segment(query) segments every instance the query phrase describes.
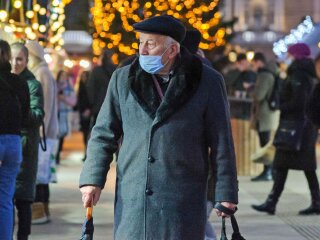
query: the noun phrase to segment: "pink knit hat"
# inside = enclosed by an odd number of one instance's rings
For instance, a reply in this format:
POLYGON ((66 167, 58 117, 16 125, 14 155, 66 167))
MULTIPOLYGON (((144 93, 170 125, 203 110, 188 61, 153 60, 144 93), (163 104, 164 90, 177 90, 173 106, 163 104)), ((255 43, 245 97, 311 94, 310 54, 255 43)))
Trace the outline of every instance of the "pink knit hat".
POLYGON ((300 59, 308 57, 311 53, 309 46, 304 43, 297 43, 292 45, 291 45, 288 50, 288 53, 292 55, 295 59, 300 59))

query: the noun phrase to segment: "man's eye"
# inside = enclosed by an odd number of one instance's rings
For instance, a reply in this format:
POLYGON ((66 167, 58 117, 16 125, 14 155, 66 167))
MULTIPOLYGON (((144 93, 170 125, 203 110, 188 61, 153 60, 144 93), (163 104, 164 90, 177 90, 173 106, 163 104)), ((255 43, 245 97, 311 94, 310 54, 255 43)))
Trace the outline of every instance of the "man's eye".
POLYGON ((148 45, 148 49, 149 47, 151 49, 155 47, 157 45, 154 43, 148 43, 147 47, 148 45))

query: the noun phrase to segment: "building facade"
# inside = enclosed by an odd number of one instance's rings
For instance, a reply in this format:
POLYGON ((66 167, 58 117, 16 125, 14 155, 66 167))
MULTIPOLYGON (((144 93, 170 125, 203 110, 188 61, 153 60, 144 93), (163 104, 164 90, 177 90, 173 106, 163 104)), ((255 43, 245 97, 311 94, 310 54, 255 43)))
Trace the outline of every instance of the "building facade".
POLYGON ((300 23, 305 16, 311 16, 314 22, 320 22, 320 0, 239 0, 224 0, 224 12, 225 20, 231 19, 234 17, 238 17, 238 22, 235 24, 234 29, 237 33, 233 41, 234 44, 237 44, 245 48, 266 53, 269 57, 272 56, 272 46, 275 41, 288 33, 300 23))

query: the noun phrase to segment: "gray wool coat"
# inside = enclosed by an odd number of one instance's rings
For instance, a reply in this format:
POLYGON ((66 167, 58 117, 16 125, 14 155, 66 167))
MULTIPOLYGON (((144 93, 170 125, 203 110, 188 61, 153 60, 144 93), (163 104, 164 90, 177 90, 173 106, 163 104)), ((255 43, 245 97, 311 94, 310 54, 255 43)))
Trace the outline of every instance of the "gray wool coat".
POLYGON ((95 185, 104 187, 113 153, 117 150, 119 137, 124 136, 117 161, 117 167, 114 226, 114 239, 124 240, 131 239, 166 240, 170 239, 199 240, 204 238, 206 218, 207 183, 208 169, 208 147, 212 149, 210 159, 217 167, 213 170, 217 175, 215 193, 216 201, 226 201, 238 203, 238 185, 236 173, 235 157, 229 117, 229 110, 223 78, 213 69, 203 65, 197 58, 183 51, 180 62, 174 72, 164 98, 161 103, 154 87, 151 75, 142 70, 137 60, 128 66, 116 70, 111 79, 107 94, 92 132, 87 151, 87 157, 80 178, 80 187, 86 185, 95 185))

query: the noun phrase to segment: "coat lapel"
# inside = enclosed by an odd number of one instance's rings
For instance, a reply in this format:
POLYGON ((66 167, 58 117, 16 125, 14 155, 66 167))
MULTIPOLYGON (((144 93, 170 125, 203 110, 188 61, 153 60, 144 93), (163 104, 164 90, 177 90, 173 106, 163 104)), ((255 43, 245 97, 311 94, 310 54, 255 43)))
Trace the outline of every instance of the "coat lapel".
POLYGON ((132 65, 130 69, 129 78, 130 90, 136 100, 145 111, 154 119, 154 123, 157 124, 167 119, 187 102, 193 96, 197 89, 201 79, 202 69, 202 62, 195 56, 182 49, 180 62, 177 66, 171 79, 163 100, 161 103, 153 82, 151 75, 142 70, 137 59, 132 65))

